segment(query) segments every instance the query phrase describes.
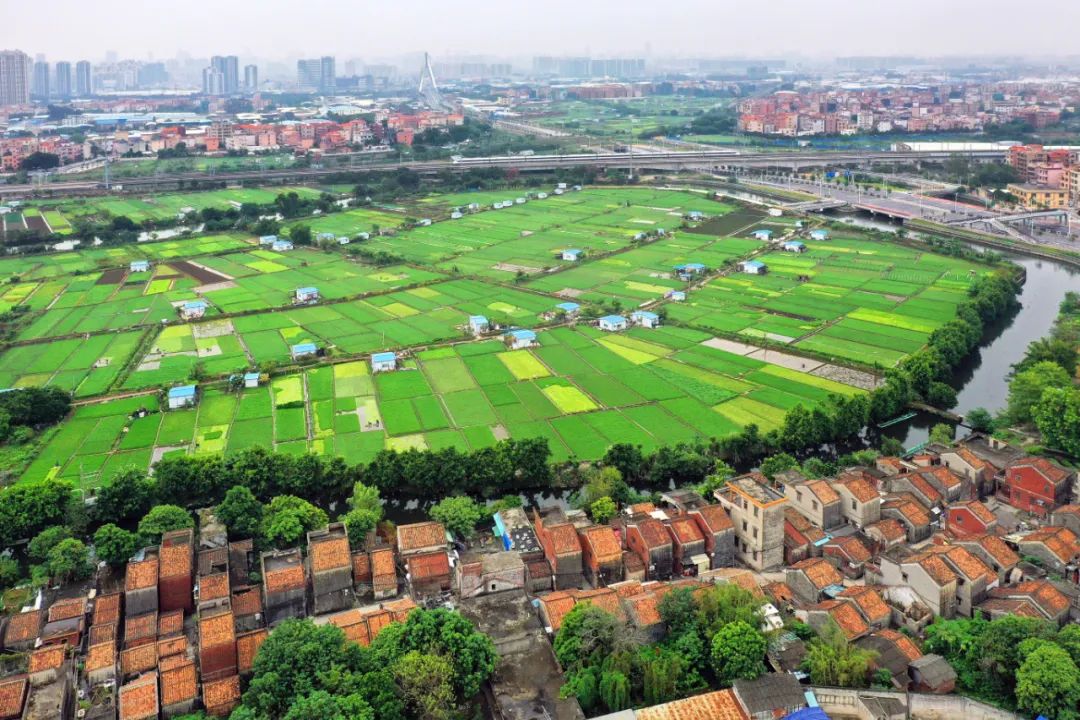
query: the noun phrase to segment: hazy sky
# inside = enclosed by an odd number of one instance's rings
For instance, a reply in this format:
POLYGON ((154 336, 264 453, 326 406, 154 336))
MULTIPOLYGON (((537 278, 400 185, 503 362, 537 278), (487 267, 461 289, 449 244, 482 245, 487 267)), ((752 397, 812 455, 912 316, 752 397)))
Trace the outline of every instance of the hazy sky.
POLYGON ((993 54, 1080 54, 1075 35, 1080 23, 1080 0, 1047 0, 1028 7, 1010 0, 762 0, 543 0, 494 2, 490 0, 220 0, 180 3, 145 0, 3 0, 0 15, 0 48, 16 48, 54 60, 99 59, 110 49, 123 57, 168 59, 183 50, 194 57, 222 54, 281 59, 324 54, 373 60, 424 49, 443 57, 473 53, 526 57, 536 54, 643 55, 648 49, 655 56, 785 56, 993 54))

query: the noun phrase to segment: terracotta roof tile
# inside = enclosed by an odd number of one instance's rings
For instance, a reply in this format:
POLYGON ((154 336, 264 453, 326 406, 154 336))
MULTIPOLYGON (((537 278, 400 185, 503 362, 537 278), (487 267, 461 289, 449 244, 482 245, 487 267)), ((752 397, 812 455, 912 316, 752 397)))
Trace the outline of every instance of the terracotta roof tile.
POLYGON ((85 597, 79 597, 60 600, 56 601, 49 609, 48 616, 48 622, 52 622, 74 618, 86 615, 87 611, 87 601, 85 597))
POLYGON ((647 592, 624 599, 630 615, 636 626, 646 628, 653 626, 661 622, 658 605, 663 594, 647 592))
POLYGON ((824 480, 812 480, 804 483, 804 487, 814 494, 822 505, 828 505, 839 502, 839 496, 833 488, 824 480))
POLYGON ((932 476, 943 488, 950 489, 958 487, 963 484, 962 478, 947 467, 940 465, 922 472, 922 474, 932 476))
POLYGON ((641 502, 641 503, 630 504, 629 511, 631 515, 648 514, 656 510, 655 504, 651 502, 641 502))
POLYGON ((579 532, 583 545, 588 544, 596 560, 601 564, 621 561, 622 549, 613 529, 606 525, 599 525, 585 528, 579 532))
POLYGON ((855 563, 863 563, 867 562, 872 558, 871 554, 864 544, 856 536, 843 536, 845 537, 834 538, 827 543, 826 547, 833 546, 839 548, 849 561, 855 563))
POLYGON ((237 660, 238 671, 242 673, 247 672, 252 670, 255 657, 258 650, 261 645, 268 637, 268 629, 261 628, 250 632, 241 634, 236 636, 237 660))
POLYGON ((154 556, 140 561, 132 561, 127 564, 125 580, 125 590, 128 592, 156 587, 158 579, 158 558, 154 556))
POLYGON ((794 530, 797 538, 808 543, 815 543, 826 538, 826 534, 823 529, 814 524, 800 512, 790 506, 785 508, 785 529, 787 532, 790 524, 790 529, 794 530))
POLYGON ((901 653, 907 658, 909 662, 916 660, 923 655, 912 639, 902 633, 889 629, 884 629, 874 633, 874 635, 885 639, 894 644, 901 653))
POLYGON ((182 610, 176 610, 160 614, 158 620, 158 637, 166 637, 182 633, 184 625, 184 614, 182 610))
POLYGON ((1069 504, 1058 507, 1053 513, 1055 515, 1070 515, 1080 517, 1080 504, 1069 504))
POLYGON ((63 664, 66 657, 66 645, 61 644, 57 645, 45 646, 31 653, 28 665, 28 672, 32 674, 47 670, 55 670, 60 668, 63 664))
POLYGON ((552 631, 558 631, 561 626, 563 618, 572 610, 576 603, 575 598, 567 592, 563 591, 556 591, 540 597, 539 601, 543 607, 552 631))
POLYGON ((965 447, 960 447, 955 450, 956 454, 976 471, 982 471, 991 467, 989 463, 976 455, 969 449, 965 447))
POLYGON ((197 697, 197 680, 194 660, 186 659, 174 666, 160 672, 161 696, 161 702, 163 706, 169 706, 178 703, 189 702, 197 697))
POLYGON ((124 628, 124 636, 125 644, 131 645, 148 639, 156 640, 158 623, 158 616, 156 612, 151 612, 136 616, 126 618, 124 628))
POLYGON ((355 582, 370 582, 372 578, 372 570, 370 558, 367 552, 363 551, 352 553, 353 574, 355 582))
POLYGON ((295 564, 267 571, 264 577, 264 584, 268 593, 278 593, 301 588, 306 586, 306 580, 303 566, 299 564, 295 564))
POLYGON ((701 507, 691 511, 691 515, 698 515, 704 520, 705 526, 710 533, 721 533, 731 529, 734 527, 732 520, 724 508, 718 504, 714 504, 701 507))
POLYGON ((549 536, 556 556, 560 556, 578 554, 581 552, 581 548, 576 529, 574 525, 570 523, 561 523, 550 526, 546 526, 545 530, 549 536))
POLYGON ((398 553, 408 553, 431 547, 437 547, 446 545, 446 530, 442 524, 434 521, 418 523, 398 526, 397 531, 398 553))
POLYGON ((200 603, 207 602, 224 598, 229 595, 229 576, 227 572, 219 572, 203 576, 199 581, 199 599, 200 603))
POLYGON ((1071 563, 1080 553, 1080 544, 1075 534, 1066 527, 1043 527, 1027 535, 1020 539, 1021 546, 1027 543, 1040 543, 1062 563, 1071 563))
POLYGON ((620 598, 624 598, 633 596, 639 594, 643 591, 641 582, 634 580, 628 580, 615 583, 608 586, 615 591, 620 598))
POLYGON ((726 582, 737 585, 748 592, 755 597, 760 598, 764 598, 764 593, 757 581, 754 574, 750 570, 735 568, 724 568, 710 572, 714 577, 723 578, 726 582))
POLYGON ((842 577, 834 567, 827 561, 821 558, 808 558, 792 565, 789 569, 803 572, 807 578, 819 591, 830 585, 841 585, 843 581, 842 577))
POLYGON ((110 642, 92 644, 88 649, 84 665, 86 670, 93 671, 104 669, 116 665, 116 648, 114 644, 110 642))
POLYGON ((646 547, 650 550, 672 545, 671 537, 665 528, 664 524, 654 518, 649 517, 639 520, 634 523, 646 547))
POLYGON ((191 658, 182 655, 174 654, 161 658, 160 653, 159 654, 159 663, 158 668, 159 676, 162 671, 179 667, 192 660, 191 658))
POLYGON ((619 600, 616 593, 608 588, 602 588, 593 590, 577 591, 577 602, 589 602, 598 607, 624 620, 624 617, 619 600))
POLYGON ((159 579, 178 577, 190 577, 193 572, 193 550, 190 544, 182 543, 183 544, 162 545, 159 551, 159 579))
POLYGON ((199 627, 200 647, 207 648, 234 642, 235 638, 234 618, 232 610, 211 615, 200 616, 199 627))
POLYGON ((165 658, 177 655, 186 654, 188 647, 188 640, 184 635, 164 639, 157 641, 158 653, 159 658, 165 658))
POLYGON ((351 567, 351 554, 347 537, 332 537, 311 543, 310 554, 313 572, 322 572, 351 567))
POLYGON ((365 613, 358 609, 351 609, 331 615, 327 618, 329 623, 338 627, 343 631, 347 640, 366 646, 370 644, 370 634, 365 613))
POLYGON ((199 552, 197 560, 198 566, 197 571, 200 576, 211 574, 215 571, 228 568, 229 554, 229 549, 225 547, 218 547, 203 550, 199 552))
POLYGON ((840 593, 837 597, 850 600, 855 604, 870 623, 887 622, 891 616, 891 611, 878 590, 871 586, 853 586, 840 593))
POLYGON ((860 475, 853 474, 839 475, 833 482, 834 485, 841 486, 856 499, 859 503, 866 503, 871 501, 880 497, 873 485, 860 475))
POLYGON ((867 526, 867 530, 873 529, 877 531, 886 542, 894 542, 902 540, 906 537, 906 531, 902 524, 897 520, 890 518, 886 518, 871 524, 867 526))
POLYGON ((767 596, 777 603, 784 604, 794 602, 796 597, 791 587, 784 582, 775 581, 765 585, 763 589, 767 596))
POLYGON ((373 580, 381 578, 396 577, 396 569, 392 550, 388 548, 382 548, 371 551, 370 556, 373 580))
POLYGON ((143 676, 121 687, 119 691, 119 720, 145 720, 158 717, 159 707, 157 672, 154 672, 143 676))
POLYGON ((24 675, 0 680, 0 718, 18 718, 22 716, 28 689, 28 678, 24 675))
POLYGON ((382 604, 383 609, 391 612, 394 622, 404 622, 412 611, 419 607, 411 598, 406 598, 386 602, 382 604))
POLYGON ((747 720, 748 716, 731 689, 716 691, 634 711, 635 720, 747 720))
POLYGON ((704 538, 696 522, 687 516, 683 516, 671 520, 668 526, 673 536, 680 544, 685 545, 697 542, 703 542, 704 538))
POLYGON ((991 583, 997 577, 992 569, 977 557, 961 546, 953 545, 945 547, 942 553, 949 563, 969 580, 973 581, 982 578, 991 583))
POLYGON ((15 643, 21 643, 36 639, 41 631, 45 613, 41 610, 34 610, 16 614, 10 617, 4 635, 6 646, 15 643))
POLYGON ((930 524, 931 519, 928 509, 911 493, 899 493, 888 497, 882 505, 882 509, 895 509, 915 527, 923 527, 930 524))
POLYGON ((980 603, 978 607, 985 612, 1034 618, 1042 620, 1046 617, 1027 599, 991 598, 980 603))
POLYGON ((119 592, 98 596, 94 602, 92 621, 93 625, 119 622, 120 617, 120 612, 122 596, 119 592))
POLYGON ((1069 598, 1048 581, 1044 580, 1035 580, 1020 583, 1013 587, 996 588, 990 593, 996 597, 1021 598, 1028 598, 1034 603, 1048 612, 1052 616, 1056 616, 1069 608, 1069 598))
POLYGON ((957 578, 956 573, 949 567, 945 563, 938 555, 931 552, 926 552, 909 558, 904 562, 917 564, 939 585, 945 585, 954 582, 957 578))
POLYGON ((158 663, 157 643, 150 643, 121 651, 120 660, 121 668, 123 675, 134 675, 156 668, 158 663))
POLYGON ((971 500, 967 501, 957 502, 950 505, 948 509, 961 508, 966 509, 979 519, 983 524, 988 526, 996 523, 997 519, 995 514, 983 503, 976 500, 971 500))
POLYGON ((868 633, 870 628, 866 621, 861 614, 852 604, 835 600, 830 600, 817 604, 813 609, 826 611, 842 630, 849 641, 857 638, 868 633))
POLYGON ((379 610, 370 613, 365 616, 371 639, 376 638, 381 631, 393 623, 393 615, 389 611, 379 610))
POLYGON ((241 588, 231 594, 231 607, 236 617, 244 617, 253 615, 262 612, 263 607, 260 587, 254 586, 247 588, 241 588))
POLYGON ((1001 538, 994 535, 983 535, 976 538, 971 538, 976 542, 1003 568, 1010 568, 1016 565, 1020 560, 1019 555, 1014 552, 1001 538))
POLYGON ((118 638, 118 627, 117 623, 105 623, 101 624, 96 624, 91 627, 88 636, 88 645, 95 645, 99 643, 106 642, 116 643, 118 638))
POLYGON ((416 554, 407 559, 407 565, 411 581, 422 581, 445 577, 449 577, 451 571, 447 552, 442 550, 432 552, 416 554))
POLYGON ((1039 472, 1052 483, 1056 484, 1068 478, 1069 472, 1045 458, 1032 456, 1028 456, 1014 461, 1008 464, 1007 469, 1011 469, 1019 467, 1031 467, 1039 472))
POLYGON ((936 505, 941 503, 943 499, 942 493, 923 477, 921 473, 911 473, 904 476, 917 491, 932 505, 936 505))
POLYGON ((239 677, 235 675, 230 677, 203 683, 203 703, 211 713, 217 714, 226 708, 232 708, 240 699, 240 690, 239 677))

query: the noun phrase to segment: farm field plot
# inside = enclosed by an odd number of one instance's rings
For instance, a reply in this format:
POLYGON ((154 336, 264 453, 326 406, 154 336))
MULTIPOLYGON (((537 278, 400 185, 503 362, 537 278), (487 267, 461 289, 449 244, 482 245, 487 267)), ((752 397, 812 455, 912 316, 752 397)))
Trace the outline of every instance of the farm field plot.
POLYGON ((353 237, 362 232, 373 233, 376 227, 380 229, 394 229, 401 225, 406 219, 406 214, 375 208, 363 207, 330 214, 316 218, 307 218, 290 223, 289 226, 302 225, 308 226, 314 234, 323 233, 332 233, 336 236, 344 236, 353 237))
POLYGON ((715 99, 703 98, 697 99, 650 96, 652 97, 597 101, 570 100, 552 103, 543 116, 523 118, 527 122, 555 128, 571 133, 606 137, 614 135, 624 140, 628 132, 635 136, 665 126, 679 126, 687 124, 693 116, 722 104, 715 99))
POLYGON ((700 234, 682 232, 636 248, 530 281, 527 287, 578 301, 603 302, 615 298, 629 306, 661 298, 670 290, 685 288, 686 283, 678 278, 674 270, 675 265, 698 262, 713 269, 762 247, 761 241, 745 238, 714 238, 700 234))
POLYGON ((950 320, 980 268, 964 260, 927 253, 903 246, 839 236, 824 242, 807 242, 807 253, 771 252, 761 258, 769 268, 765 276, 734 274, 711 281, 707 286, 690 294, 687 302, 667 305, 670 318, 704 329, 786 344, 795 350, 804 349, 842 361, 889 367, 924 345, 930 333, 950 320))
POLYGON ((147 219, 170 218, 187 209, 200 210, 211 207, 222 209, 234 207, 233 203, 270 204, 279 194, 295 192, 302 198, 319 197, 320 191, 312 188, 298 186, 277 188, 238 188, 192 193, 168 193, 154 196, 89 198, 35 203, 43 210, 51 210, 60 213, 67 218, 99 215, 105 212, 129 217, 137 223, 147 219))
POLYGON ((404 266, 394 266, 378 268, 344 260, 339 253, 299 249, 285 253, 257 250, 207 258, 200 261, 203 266, 231 278, 230 282, 210 286, 202 290, 203 298, 226 313, 265 309, 293 304, 296 288, 315 287, 321 299, 335 299, 389 290, 443 278, 441 273, 404 266))
MULTIPOLYGON (((636 189, 586 190, 534 200, 502 209, 468 213, 464 217, 413 229, 393 237, 381 237, 365 242, 364 247, 394 253, 410 261, 508 281, 519 273, 535 274, 572 263, 561 258, 561 250, 578 249, 588 254, 602 254, 628 247, 637 234, 679 226, 685 212, 696 210, 712 215, 723 215, 732 207, 691 192, 636 189)), ((502 200, 512 202, 525 197, 525 190, 509 190, 498 195, 502 200)), ((478 203, 470 194, 453 196, 478 203)))
POLYGON ((112 335, 103 335, 86 338, 60 340, 52 343, 18 346, 6 350, 0 357, 0 388, 54 385, 73 392, 76 397, 98 394, 108 390, 135 352, 143 336, 143 332, 128 332, 112 335))

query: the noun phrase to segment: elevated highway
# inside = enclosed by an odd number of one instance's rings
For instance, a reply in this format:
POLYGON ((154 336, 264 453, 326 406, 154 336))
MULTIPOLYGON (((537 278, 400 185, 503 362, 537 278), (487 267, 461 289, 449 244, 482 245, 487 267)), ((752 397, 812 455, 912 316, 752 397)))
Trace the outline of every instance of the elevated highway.
MULTIPOLYGON (((682 152, 614 153, 485 157, 444 160, 372 164, 358 167, 288 168, 253 171, 220 172, 212 175, 204 173, 174 173, 115 179, 113 188, 106 188, 98 180, 70 180, 37 184, 0 185, 0 199, 14 199, 36 195, 57 196, 102 192, 140 192, 214 186, 317 182, 328 177, 355 172, 392 172, 408 169, 418 173, 461 172, 481 168, 513 168, 523 172, 585 167, 627 169, 633 172, 675 170, 693 170, 707 172, 721 172, 743 168, 782 168, 796 170, 807 167, 883 164, 902 164, 944 160, 959 153, 938 151, 883 152, 879 151, 823 151, 768 153, 742 153, 732 150, 703 150, 682 152)), ((998 160, 1004 158, 1004 150, 973 150, 961 153, 975 159, 998 160)))

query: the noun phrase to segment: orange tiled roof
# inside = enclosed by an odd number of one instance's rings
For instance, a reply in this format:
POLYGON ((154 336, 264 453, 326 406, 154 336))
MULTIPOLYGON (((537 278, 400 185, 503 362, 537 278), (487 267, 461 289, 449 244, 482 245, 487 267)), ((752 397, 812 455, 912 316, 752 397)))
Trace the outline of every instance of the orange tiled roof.
POLYGON ((944 561, 936 554, 932 552, 925 552, 906 559, 906 562, 917 564, 939 585, 945 585, 951 582, 955 582, 957 577, 954 571, 946 565, 944 561))
POLYGON ((353 575, 356 582, 370 581, 372 577, 372 570, 370 558, 367 552, 363 551, 352 553, 353 575))
POLYGON ((539 601, 544 608, 546 614, 551 627, 553 631, 558 631, 561 626, 563 618, 572 610, 576 603, 574 596, 565 591, 556 591, 540 597, 539 601))
POLYGON ((350 567, 351 561, 351 554, 347 537, 341 536, 320 540, 311 544, 310 553, 313 572, 321 572, 350 567))
POLYGON ((101 624, 114 623, 119 621, 121 601, 122 594, 118 593, 105 594, 95 598, 92 616, 92 622, 94 625, 101 624))
POLYGON ((1013 587, 995 588, 991 594, 997 597, 1010 597, 1014 598, 1025 597, 1055 616, 1066 610, 1070 606, 1068 597, 1047 580, 1035 580, 1020 583, 1013 587))
POLYGON ((115 644, 118 636, 117 631, 118 627, 117 623, 104 623, 91 626, 88 636, 88 645, 94 645, 103 642, 111 642, 115 644))
POLYGON ((996 523, 997 518, 991 510, 984 504, 976 500, 970 500, 953 503, 949 509, 958 508, 962 508, 966 509, 974 515, 985 525, 990 525, 996 523))
POLYGON ((140 615, 126 618, 125 623, 125 632, 124 634, 125 642, 131 642, 151 638, 156 639, 158 624, 158 616, 156 612, 151 612, 140 615))
POLYGON ((696 523, 692 519, 687 516, 674 518, 670 521, 669 526, 671 533, 681 545, 686 545, 691 543, 703 541, 704 537, 696 523))
POLYGON ((394 562, 393 553, 390 548, 382 548, 371 551, 370 555, 372 572, 372 579, 391 577, 396 577, 396 568, 394 562))
POLYGON ((550 526, 546 526, 545 530, 548 534, 556 556, 581 553, 581 548, 575 526, 570 523, 561 523, 550 526))
POLYGON ((192 576, 192 547, 185 542, 180 544, 162 545, 159 552, 159 579, 187 576, 192 576))
POLYGON ((662 523, 654 518, 648 517, 634 523, 646 547, 651 550, 671 545, 671 538, 662 523))
POLYGON ((411 580, 415 582, 450 576, 450 567, 448 555, 445 549, 414 555, 407 560, 407 564, 411 580))
POLYGON ((869 561, 872 557, 870 552, 856 536, 845 536, 832 539, 828 544, 840 548, 850 561, 856 563, 864 563, 869 561))
POLYGON ((895 509, 914 526, 921 527, 929 525, 931 520, 928 510, 912 493, 905 492, 889 496, 882 505, 882 509, 895 509))
POLYGON ((158 668, 159 676, 162 671, 172 669, 191 661, 191 658, 174 654, 160 659, 160 653, 159 654, 159 663, 158 668))
POLYGON ((900 522, 891 518, 886 518, 867 526, 868 530, 872 528, 878 531, 886 542, 894 542, 906 538, 906 531, 900 522))
POLYGON ((1056 484, 1064 480, 1069 476, 1069 472, 1054 463, 1043 457, 1028 456, 1014 461, 1007 466, 1010 469, 1018 467, 1025 467, 1029 466, 1035 469, 1051 482, 1056 484))
POLYGON ((261 645, 268 637, 268 630, 263 628, 254 631, 238 635, 236 638, 237 660, 238 672, 247 672, 253 669, 254 659, 258 650, 261 645))
POLYGON ((848 640, 852 640, 869 633, 869 626, 861 614, 852 604, 834 600, 829 600, 816 605, 814 609, 826 611, 844 633, 848 640))
POLYGON ((150 643, 121 651, 120 659, 122 674, 127 675, 133 675, 150 670, 156 667, 158 663, 157 643, 150 643))
POLYGON ((232 593, 231 598, 231 607, 235 616, 242 617, 253 615, 262 612, 262 601, 260 589, 254 586, 246 589, 240 589, 232 593))
POLYGON ((434 521, 428 521, 419 523, 398 526, 397 531, 398 552, 405 553, 430 547, 442 546, 446 544, 446 530, 442 524, 434 521))
POLYGON ((119 691, 119 720, 145 720, 158 717, 159 705, 157 672, 143 676, 121 687, 119 691))
POLYGON ((753 573, 749 570, 736 568, 723 568, 722 572, 712 571, 716 577, 722 577, 729 583, 737 585, 750 593, 755 597, 760 598, 764 598, 764 593, 757 581, 753 573))
POLYGON ((642 583, 635 580, 628 580, 615 583, 608 586, 615 591, 620 598, 624 598, 633 596, 643 592, 642 583))
POLYGON ((1080 552, 1080 545, 1075 534, 1067 528, 1058 526, 1059 527, 1044 527, 1030 533, 1019 540, 1021 545, 1025 543, 1040 543, 1063 563, 1070 563, 1080 552))
POLYGON ((646 592, 625 599, 631 616, 638 627, 645 628, 653 626, 661 622, 658 605, 664 593, 646 592))
POLYGON ((41 630, 44 612, 40 609, 16 614, 10 617, 5 632, 5 642, 10 643, 25 642, 37 638, 41 630))
POLYGON ((184 624, 184 615, 182 610, 177 610, 160 614, 158 620, 158 633, 159 637, 166 637, 182 633, 184 624))
POLYGON ((594 556, 599 563, 618 562, 622 555, 622 549, 613 529, 606 525, 589 526, 580 531, 583 541, 589 545, 594 556))
POLYGON ((720 504, 714 504, 698 508, 692 512, 698 514, 704 519, 706 527, 713 533, 723 532, 733 528, 733 522, 728 514, 720 504))
POLYGON ((990 467, 989 463, 975 454, 968 448, 961 446, 955 450, 956 454, 969 465, 977 471, 982 471, 990 467))
POLYGON ((344 633, 347 640, 366 646, 370 644, 370 635, 365 614, 358 609, 352 609, 337 613, 328 617, 328 622, 340 628, 344 633))
POLYGON ((911 484, 915 488, 922 494, 931 505, 936 505, 942 502, 943 498, 941 492, 926 480, 921 473, 911 473, 904 476, 911 484))
POLYGON ((185 636, 181 635, 179 636, 162 639, 157 642, 159 659, 186 653, 188 646, 188 642, 185 636))
POLYGON ((382 604, 383 609, 389 611, 392 615, 394 622, 404 622, 412 611, 419 607, 411 598, 407 597, 391 601, 388 601, 382 604))
POLYGON ((63 643, 57 645, 45 646, 34 651, 30 656, 28 666, 28 672, 32 674, 48 670, 55 670, 61 667, 66 657, 66 647, 63 643))
POLYGON ((963 547, 955 545, 945 547, 940 554, 944 555, 952 565, 962 573, 968 580, 976 580, 981 577, 990 583, 997 577, 990 567, 963 547))
POLYGON ((732 690, 728 689, 703 694, 655 706, 643 708, 634 712, 636 720, 748 720, 748 716, 732 690))
POLYGON ((103 669, 111 666, 115 666, 116 662, 116 648, 114 644, 110 642, 105 642, 92 645, 88 648, 85 661, 85 669, 89 671, 94 671, 103 669))
POLYGON ((203 684, 203 701, 208 710, 212 711, 235 704, 240 697, 239 677, 235 675, 203 684))
POLYGON ((381 610, 377 610, 366 615, 365 617, 371 638, 374 639, 379 633, 393 622, 393 615, 389 611, 381 610))
POLYGON ((125 590, 129 592, 157 586, 158 576, 158 558, 154 556, 140 561, 132 561, 127 564, 125 580, 125 590))
POLYGON ((814 494, 822 505, 829 505, 840 501, 839 496, 833 488, 824 480, 812 480, 804 483, 804 487, 814 494))
POLYGON ((980 609, 988 613, 998 613, 1004 615, 1011 615, 1034 618, 1042 620, 1046 617, 1037 609, 1031 603, 1027 598, 1019 599, 1001 598, 993 597, 978 604, 980 609))
POLYGON ((826 534, 823 529, 815 525, 806 517, 792 507, 789 506, 784 509, 785 517, 785 532, 794 531, 799 537, 795 540, 804 541, 807 543, 815 543, 825 538, 826 534))
POLYGON ((227 572, 219 572, 203 576, 199 581, 199 599, 201 603, 224 598, 229 595, 229 577, 227 572))
POLYGON ((842 585, 842 577, 829 562, 821 558, 807 558, 792 565, 789 569, 803 572, 816 589, 821 590, 830 585, 842 585))
POLYGON ((948 468, 942 465, 939 465, 923 471, 922 475, 930 475, 937 479, 944 488, 954 488, 962 485, 963 481, 958 475, 948 468))
POLYGON ((307 584, 302 564, 292 564, 280 568, 268 571, 263 579, 267 592, 276 593, 301 588, 307 584))
POLYGON ((7 718, 18 718, 22 716, 27 693, 28 679, 24 676, 17 676, 0 681, 0 717, 7 718))
POLYGON ((202 616, 199 623, 200 647, 211 647, 235 641, 234 618, 232 610, 209 616, 202 616))
POLYGON ((861 475, 851 474, 843 474, 834 479, 834 484, 839 485, 846 489, 858 502, 863 503, 869 502, 879 497, 878 491, 866 480, 861 475))
POLYGON ((891 612, 878 590, 871 586, 856 586, 845 589, 837 597, 851 600, 871 623, 888 621, 891 616, 891 612))
POLYGON ((167 706, 192 700, 197 696, 197 687, 196 670, 194 660, 184 659, 168 669, 164 669, 160 672, 161 694, 161 702, 163 706, 167 706))
POLYGON ((784 582, 776 582, 767 583, 762 590, 775 602, 781 604, 794 602, 796 596, 790 587, 784 582))
POLYGON ((915 644, 913 640, 906 635, 891 629, 883 629, 873 634, 877 636, 881 637, 893 643, 908 660, 910 662, 914 661, 923 656, 923 654, 915 644))
POLYGON ((84 597, 59 600, 50 607, 48 613, 48 622, 52 622, 74 618, 85 615, 87 611, 87 599, 84 597))
POLYGON ((976 542, 1001 566, 1005 568, 1014 566, 1019 562, 1020 558, 1001 538, 994 535, 983 535, 972 539, 976 542))
POLYGON ((1055 515, 1072 515, 1080 517, 1080 504, 1067 504, 1056 509, 1053 513, 1055 515))
POLYGON ((641 502, 641 503, 630 504, 629 511, 631 515, 648 514, 653 512, 656 510, 656 506, 651 502, 641 502))

